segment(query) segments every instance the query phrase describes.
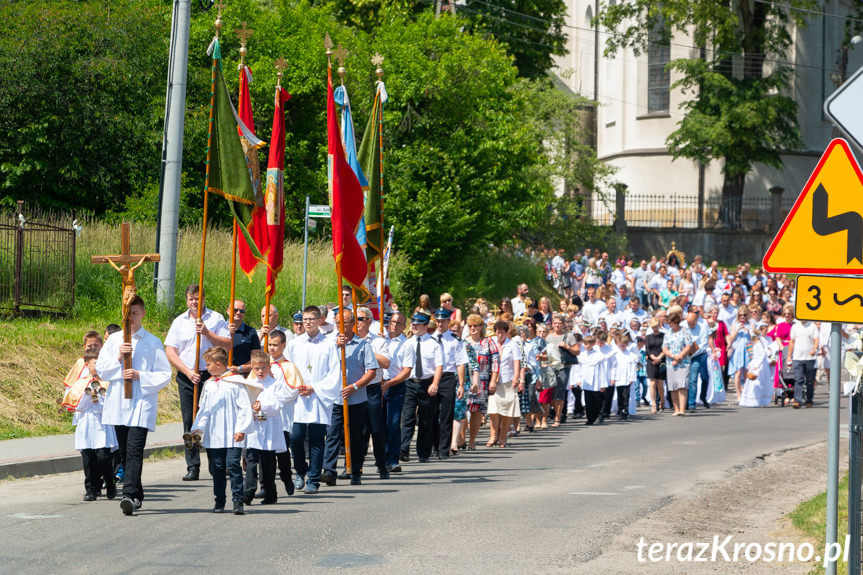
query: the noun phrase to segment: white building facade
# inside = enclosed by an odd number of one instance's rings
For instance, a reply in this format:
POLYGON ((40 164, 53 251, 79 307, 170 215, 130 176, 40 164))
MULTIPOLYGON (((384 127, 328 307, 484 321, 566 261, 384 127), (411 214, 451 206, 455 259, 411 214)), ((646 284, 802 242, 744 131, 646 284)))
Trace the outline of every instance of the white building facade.
MULTIPOLYGON (((556 59, 556 76, 566 87, 598 102, 594 117, 595 143, 598 158, 616 167, 615 180, 627 185, 627 218, 638 203, 638 198, 664 196, 694 207, 699 196, 708 202, 721 196, 723 179, 721 161, 714 161, 704 166, 689 159, 672 160, 665 143, 683 116, 683 93, 669 88, 676 80, 675 73, 664 72, 664 65, 670 59, 699 57, 699 52, 690 37, 674 33, 668 45, 643 52, 637 58, 631 50, 619 50, 612 58, 603 55, 609 32, 594 29, 592 20, 597 11, 619 0, 568 0, 567 29, 569 54, 556 59)), ((786 56, 787 62, 796 72, 790 95, 797 101, 799 126, 804 144, 803 150, 782 155, 781 170, 758 164, 746 180, 744 198, 761 198, 768 207, 771 187, 784 187, 783 204, 790 205, 798 195, 832 136, 832 125, 823 114, 823 103, 839 82, 840 52, 850 1, 826 0, 823 4, 824 15, 805 13, 807 26, 792 29, 793 44, 786 56)), ((849 51, 848 77, 863 63, 862 43, 849 51)), ((610 223, 609 209, 594 200, 591 210, 599 223, 610 223)), ((711 226, 712 221, 708 214, 703 225, 711 226)))

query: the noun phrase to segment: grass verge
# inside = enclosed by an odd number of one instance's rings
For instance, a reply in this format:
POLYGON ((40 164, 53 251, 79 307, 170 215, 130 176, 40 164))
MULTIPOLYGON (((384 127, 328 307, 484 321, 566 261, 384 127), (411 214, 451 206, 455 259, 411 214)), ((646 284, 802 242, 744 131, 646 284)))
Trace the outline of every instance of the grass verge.
MULTIPOLYGON (((826 504, 827 496, 825 491, 802 503, 788 515, 792 523, 805 537, 812 539, 817 553, 821 553, 825 549, 826 535, 826 504)), ((838 540, 843 546, 848 530, 848 473, 839 482, 838 504, 838 540)), ((847 573, 847 564, 841 560, 837 565, 837 574, 842 575, 847 573)), ((819 575, 825 573, 824 565, 818 564, 809 573, 813 575, 819 575)))

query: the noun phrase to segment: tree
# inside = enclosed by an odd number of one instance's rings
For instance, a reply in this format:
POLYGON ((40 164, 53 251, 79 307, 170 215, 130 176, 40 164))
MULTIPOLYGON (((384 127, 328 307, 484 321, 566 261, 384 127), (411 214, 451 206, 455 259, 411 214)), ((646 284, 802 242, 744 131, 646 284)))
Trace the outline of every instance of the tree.
POLYGON ((782 165, 780 154, 799 149, 802 145, 797 119, 797 103, 787 94, 794 72, 785 57, 792 42, 790 25, 804 25, 801 8, 813 7, 811 0, 788 0, 783 3, 764 2, 760 0, 634 0, 603 7, 598 22, 612 33, 606 41, 606 54, 611 55, 621 49, 630 48, 637 54, 648 49, 651 37, 670 38, 674 33, 691 38, 701 57, 673 59, 667 67, 681 76, 671 85, 689 98, 682 106, 685 116, 665 142, 674 158, 684 157, 705 163, 715 160, 723 161, 722 222, 729 227, 739 227, 741 203, 746 176, 758 162, 777 168, 782 165))
POLYGON ((462 14, 467 14, 478 29, 486 29, 499 41, 507 45, 509 53, 513 55, 520 75, 529 78, 543 78, 554 65, 553 56, 564 56, 567 52, 566 45, 567 37, 564 31, 567 3, 563 0, 468 0, 465 6, 458 6, 457 10, 462 14))
POLYGON ((82 2, 66 0, 47 3, 5 2, 0 12, 0 98, 0 203, 13 204, 18 198, 54 208, 102 211, 122 204, 129 193, 142 183, 158 175, 161 109, 153 104, 164 94, 164 82, 167 75, 167 44, 169 20, 165 21, 166 8, 141 0, 82 2))

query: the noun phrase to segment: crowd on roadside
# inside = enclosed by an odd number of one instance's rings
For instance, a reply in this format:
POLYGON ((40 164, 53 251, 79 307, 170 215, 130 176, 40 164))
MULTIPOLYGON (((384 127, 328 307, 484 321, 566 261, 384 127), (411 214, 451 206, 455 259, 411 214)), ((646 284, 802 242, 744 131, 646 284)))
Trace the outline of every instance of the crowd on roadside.
MULTIPOLYGON (((392 309, 379 318, 370 307, 354 305, 350 288, 343 290, 340 306, 309 306, 290 316, 290 326, 282 326, 277 308, 262 309, 259 330, 246 323, 246 303, 237 299, 228 306, 228 318, 204 306, 199 315, 200 290, 194 283, 186 289, 187 310, 175 319, 163 343, 141 327, 146 305, 137 295, 128 307, 132 344, 124 343, 123 332, 85 335, 85 353, 66 378, 65 407, 76 414, 76 448, 81 450, 85 473, 85 500, 96 500, 104 486, 109 499, 116 493, 115 479, 123 480, 122 512, 130 515, 142 507, 141 469, 147 432, 155 430, 157 396, 176 371, 186 446, 186 482, 199 480, 203 446, 214 481, 215 513, 225 510, 227 475, 236 514, 258 498, 263 505, 277 502, 276 476, 291 496, 299 489, 310 496, 341 479, 361 486, 367 454, 382 481, 401 471, 403 462, 447 459, 477 448, 480 428, 489 426, 487 448, 507 448, 514 437, 583 419, 586 425, 598 425, 613 417, 623 422, 638 414, 640 403, 653 414, 672 409, 675 415, 725 402, 751 408, 789 402, 793 407, 812 406, 816 369, 829 369, 827 326, 794 320, 794 279, 742 265, 730 270, 696 256, 688 266, 679 251, 636 263, 625 255, 612 262, 608 254, 588 249, 569 258, 564 250, 541 250, 530 254, 544 263, 546 277, 559 296, 532 298, 527 284, 517 285, 515 297, 492 301, 479 298, 459 309, 450 294, 440 294, 438 306, 425 294, 416 305, 392 309), (131 368, 122 362, 131 353, 131 368)), ((857 327, 848 325, 844 334, 849 338, 857 327)))

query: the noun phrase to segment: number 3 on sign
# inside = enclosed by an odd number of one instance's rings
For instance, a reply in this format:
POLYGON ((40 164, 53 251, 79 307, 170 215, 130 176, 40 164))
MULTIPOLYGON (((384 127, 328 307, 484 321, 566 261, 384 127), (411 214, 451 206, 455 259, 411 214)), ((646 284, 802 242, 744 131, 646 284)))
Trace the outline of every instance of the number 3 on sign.
POLYGON ((805 304, 808 309, 812 311, 815 311, 819 309, 821 305, 821 288, 817 285, 810 285, 807 291, 814 294, 811 296, 814 304, 808 302, 805 304))
POLYGON ((843 323, 863 323, 863 294, 863 277, 820 276, 800 275, 797 279, 795 306, 795 314, 798 319, 805 321, 819 321, 843 323))

